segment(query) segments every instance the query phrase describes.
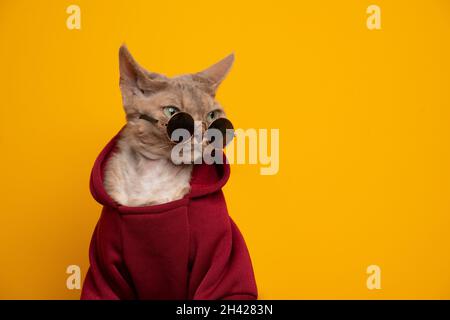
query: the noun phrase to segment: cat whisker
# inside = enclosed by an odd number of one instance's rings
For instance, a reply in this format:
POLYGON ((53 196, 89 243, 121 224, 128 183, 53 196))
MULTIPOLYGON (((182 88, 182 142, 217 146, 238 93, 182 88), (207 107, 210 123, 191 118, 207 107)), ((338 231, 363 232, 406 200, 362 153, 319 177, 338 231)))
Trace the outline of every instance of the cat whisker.
POLYGON ((165 149, 171 147, 170 145, 166 145, 155 149, 156 150, 160 150, 165 149))

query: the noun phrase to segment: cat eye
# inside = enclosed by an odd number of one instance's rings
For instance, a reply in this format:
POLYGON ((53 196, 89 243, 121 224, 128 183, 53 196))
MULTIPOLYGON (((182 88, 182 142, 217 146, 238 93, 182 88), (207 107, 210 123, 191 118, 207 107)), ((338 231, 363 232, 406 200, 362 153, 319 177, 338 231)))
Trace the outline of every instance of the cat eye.
POLYGON ((180 111, 177 107, 173 106, 167 106, 163 108, 163 113, 169 118, 173 116, 175 114, 180 111))
POLYGON ((219 114, 219 111, 218 110, 214 110, 210 112, 209 112, 206 117, 208 122, 211 122, 218 118, 219 114))

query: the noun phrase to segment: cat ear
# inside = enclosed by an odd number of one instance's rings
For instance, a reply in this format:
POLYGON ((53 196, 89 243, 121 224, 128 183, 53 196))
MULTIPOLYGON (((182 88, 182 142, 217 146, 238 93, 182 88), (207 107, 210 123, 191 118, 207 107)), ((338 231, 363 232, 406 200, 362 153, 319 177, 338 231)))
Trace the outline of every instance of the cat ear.
POLYGON ((164 88, 167 84, 165 76, 155 73, 150 72, 141 67, 135 60, 130 53, 126 45, 122 45, 119 50, 119 59, 120 81, 120 85, 125 100, 125 96, 131 94, 135 95, 155 92, 164 88))
POLYGON ((213 96, 214 95, 218 87, 225 78, 231 68, 235 58, 233 53, 232 53, 220 61, 215 64, 211 66, 207 69, 196 74, 196 75, 202 79, 206 79, 209 86, 212 91, 213 96))

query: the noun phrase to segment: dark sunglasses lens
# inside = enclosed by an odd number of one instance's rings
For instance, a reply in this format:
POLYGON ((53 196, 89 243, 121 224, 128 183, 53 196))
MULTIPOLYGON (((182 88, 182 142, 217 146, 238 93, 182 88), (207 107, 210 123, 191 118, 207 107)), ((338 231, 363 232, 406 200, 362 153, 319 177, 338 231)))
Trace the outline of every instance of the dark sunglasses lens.
POLYGON ((213 134, 214 131, 219 132, 220 132, 222 138, 223 146, 224 147, 231 142, 234 137, 234 128, 231 122, 231 121, 226 118, 220 118, 218 119, 213 121, 208 128, 207 133, 207 138, 212 144, 216 138, 214 132, 213 134), (211 131, 210 130, 210 129, 216 129, 211 131))
POLYGON ((176 134, 176 136, 172 138, 172 135, 176 129, 183 129, 189 132, 191 136, 194 134, 194 120, 190 114, 183 112, 179 112, 177 113, 171 117, 167 124, 167 133, 172 142, 177 142, 175 143, 181 142, 182 137, 180 135, 176 134))

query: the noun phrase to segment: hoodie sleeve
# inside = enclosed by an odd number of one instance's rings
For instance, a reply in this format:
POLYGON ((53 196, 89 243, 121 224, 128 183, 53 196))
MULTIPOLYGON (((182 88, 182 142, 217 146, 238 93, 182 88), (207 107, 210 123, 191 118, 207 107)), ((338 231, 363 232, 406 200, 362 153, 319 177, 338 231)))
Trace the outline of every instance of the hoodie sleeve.
POLYGON ((250 300, 257 299, 257 289, 252 265, 249 253, 243 237, 238 228, 227 212, 223 196, 219 192, 218 197, 224 205, 218 210, 216 201, 207 218, 195 214, 195 207, 191 218, 193 255, 192 259, 193 263, 190 281, 190 298, 204 300, 250 300))
POLYGON ((90 267, 85 279, 81 295, 81 299, 86 300, 93 300, 104 299, 108 300, 131 299, 135 298, 128 273, 123 262, 121 253, 122 251, 119 215, 115 212, 104 209, 100 219, 94 231, 91 242, 89 252, 90 267))
POLYGON ((215 254, 196 291, 193 299, 208 300, 253 300, 257 299, 257 289, 254 277, 253 270, 249 254, 243 238, 235 223, 230 219, 229 230, 229 234, 225 235, 217 244, 215 254))

